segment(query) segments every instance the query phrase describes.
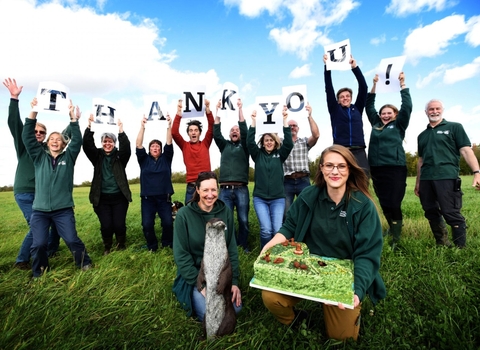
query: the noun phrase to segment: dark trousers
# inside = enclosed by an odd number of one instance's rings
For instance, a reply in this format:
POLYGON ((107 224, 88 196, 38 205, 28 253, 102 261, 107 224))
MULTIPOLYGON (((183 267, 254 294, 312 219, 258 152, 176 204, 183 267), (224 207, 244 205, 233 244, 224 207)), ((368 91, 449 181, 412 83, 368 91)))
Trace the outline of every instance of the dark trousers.
POLYGON ((98 217, 100 222, 102 239, 106 249, 111 249, 114 233, 118 243, 125 244, 126 232, 126 218, 129 202, 122 193, 110 194, 106 194, 102 193, 100 199, 98 206, 94 207, 94 210, 98 217))
POLYGON ((375 192, 379 200, 382 209, 385 214, 391 214, 391 219, 395 221, 403 219, 402 215, 401 206, 406 190, 406 186, 407 170, 406 166, 387 166, 373 167, 373 165, 370 169, 375 192))
POLYGON ((170 195, 159 195, 157 196, 142 196, 141 199, 142 226, 144 235, 147 242, 147 246, 149 250, 156 251, 158 250, 158 241, 155 232, 155 218, 157 213, 161 220, 162 232, 162 246, 173 247, 173 230, 172 205, 170 195))
POLYGON ((425 217, 429 220, 434 221, 438 221, 443 216, 448 225, 464 227, 465 225, 465 218, 461 215, 462 201, 462 197, 463 193, 457 183, 458 179, 448 179, 446 180, 421 180, 419 186, 419 195, 422 207, 425 213, 425 217))
POLYGON ((365 150, 365 148, 349 148, 349 149, 355 158, 358 164, 364 171, 366 175, 370 178, 370 168, 369 164, 365 150))
POLYGON ((91 261, 84 244, 77 235, 75 224, 74 212, 72 208, 67 208, 49 212, 45 212, 33 210, 30 221, 33 238, 33 242, 31 248, 31 253, 33 260, 32 266, 33 276, 36 277, 40 276, 49 266, 47 251, 48 238, 49 234, 49 229, 52 224, 55 224, 59 235, 63 239, 73 255, 77 267, 80 267, 91 264, 91 261))

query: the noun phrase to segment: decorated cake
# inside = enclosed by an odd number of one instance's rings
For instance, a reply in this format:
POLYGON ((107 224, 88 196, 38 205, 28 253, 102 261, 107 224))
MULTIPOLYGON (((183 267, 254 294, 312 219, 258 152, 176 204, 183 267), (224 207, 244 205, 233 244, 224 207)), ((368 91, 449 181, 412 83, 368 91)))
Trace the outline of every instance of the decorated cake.
POLYGON ((351 260, 322 257, 310 254, 307 246, 300 242, 295 242, 291 240, 275 245, 258 257, 254 264, 254 277, 249 285, 254 287, 332 304, 342 303, 346 308, 353 308, 354 289, 353 264, 351 260))

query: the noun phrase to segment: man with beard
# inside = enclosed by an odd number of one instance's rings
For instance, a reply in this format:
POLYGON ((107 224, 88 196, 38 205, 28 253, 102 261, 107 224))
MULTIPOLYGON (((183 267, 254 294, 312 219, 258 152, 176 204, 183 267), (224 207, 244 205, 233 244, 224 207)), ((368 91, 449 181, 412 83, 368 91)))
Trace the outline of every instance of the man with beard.
POLYGON ((307 118, 310 126, 311 134, 307 139, 307 137, 299 138, 298 135, 299 128, 297 123, 294 119, 287 122, 291 130, 294 147, 283 165, 284 173, 284 186, 286 198, 284 217, 285 218, 287 212, 295 197, 299 195, 304 188, 310 186, 310 177, 308 151, 314 146, 315 146, 320 135, 318 127, 311 114, 312 110, 311 106, 307 102, 306 109, 308 113, 307 118))
POLYGON ((243 104, 240 98, 237 103, 239 114, 238 126, 233 126, 230 130, 229 135, 230 139, 226 141, 221 132, 221 123, 218 111, 221 102, 217 102, 217 114, 214 124, 214 139, 221 153, 220 174, 219 180, 220 186, 220 193, 219 198, 233 211, 235 206, 237 210, 237 218, 239 225, 237 240, 237 245, 248 251, 248 245, 247 241, 249 233, 249 224, 248 220, 249 206, 250 201, 248 185, 249 173, 249 153, 246 144, 246 139, 248 131, 246 123, 244 119, 242 108, 243 104))
POLYGON ((427 103, 425 111, 429 121, 427 129, 418 136, 418 161, 415 194, 420 197, 421 204, 434 236, 438 245, 450 246, 446 224, 450 225, 452 229, 453 244, 462 249, 466 244, 466 226, 465 219, 461 214, 462 201, 461 180, 459 176, 459 168, 460 154, 464 158, 474 174, 473 187, 480 190, 480 176, 479 163, 471 147, 470 141, 462 125, 458 123, 446 121, 443 117, 444 106, 440 100, 431 100, 427 103))

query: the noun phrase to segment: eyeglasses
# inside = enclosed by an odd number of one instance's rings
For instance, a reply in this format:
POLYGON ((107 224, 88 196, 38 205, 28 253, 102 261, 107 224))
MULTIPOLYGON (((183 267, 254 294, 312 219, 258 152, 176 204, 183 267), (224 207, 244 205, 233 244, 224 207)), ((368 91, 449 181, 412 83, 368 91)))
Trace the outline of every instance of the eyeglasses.
POLYGON ((46 132, 42 130, 35 130, 35 134, 39 134, 44 135, 46 134, 46 132))
POLYGON ((294 128, 295 126, 295 128, 299 126, 296 124, 292 124, 288 126, 291 128, 294 128))
POLYGON ((335 165, 331 163, 326 163, 321 165, 322 168, 329 172, 333 171, 334 168, 337 168, 338 171, 344 173, 342 172, 346 172, 348 168, 348 165, 344 163, 342 163, 335 165))

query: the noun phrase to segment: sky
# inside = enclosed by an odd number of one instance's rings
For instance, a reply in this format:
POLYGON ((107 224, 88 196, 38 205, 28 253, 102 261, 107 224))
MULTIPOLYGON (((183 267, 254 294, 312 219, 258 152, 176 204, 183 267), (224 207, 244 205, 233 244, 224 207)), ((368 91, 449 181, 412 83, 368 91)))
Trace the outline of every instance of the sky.
MULTIPOLYGON (((84 111, 79 123, 83 134, 93 98, 103 98, 116 104, 132 147, 132 156, 127 167, 127 178, 139 177, 139 169, 133 149, 144 110, 144 95, 167 95, 167 111, 173 118, 176 102, 188 86, 206 85, 206 98, 215 101, 224 83, 229 82, 238 86, 248 126, 258 96, 281 95, 283 86, 306 85, 307 97, 320 130, 320 140, 310 152, 310 159, 314 160, 333 142, 324 89, 323 64, 324 46, 349 39, 353 56, 364 74, 370 90, 381 59, 405 55, 406 59, 403 69, 413 102, 413 111, 404 144, 406 152, 416 152, 418 134, 425 129, 428 121, 424 111, 426 103, 433 98, 443 100, 445 119, 462 123, 472 143, 480 143, 480 5, 479 0, 297 0, 248 0, 160 1, 66 0, 48 1, 26 0, 0 0, 0 48, 0 79, 15 78, 23 88, 20 98, 21 118, 27 117, 40 81, 56 81, 68 87, 72 101, 84 111)), ((16 160, 13 139, 8 129, 7 120, 10 97, 8 90, 2 84, 0 92, 0 186, 13 185, 16 160)), ((92 180, 93 168, 82 151, 76 163, 74 184, 92 180)), ((348 86, 357 92, 357 83, 351 71, 332 71, 334 89, 348 86)), ((38 120, 47 125, 48 131, 63 130, 69 117, 39 113, 38 120)), ((387 102, 400 107, 400 93, 377 94, 376 103, 377 109, 387 102)), ((172 171, 185 171, 181 152, 175 145, 172 171)), ((309 136, 310 132, 306 116, 296 118, 300 128, 299 136, 309 136)), ((212 170, 219 166, 220 154, 213 142, 210 151, 212 170)), ((238 119, 222 119, 222 130, 225 136, 238 119)), ((367 146, 371 128, 364 114, 364 130, 367 146)), ((180 127, 185 139, 185 120, 180 127)), ((157 138, 164 139, 164 131, 157 138)))

